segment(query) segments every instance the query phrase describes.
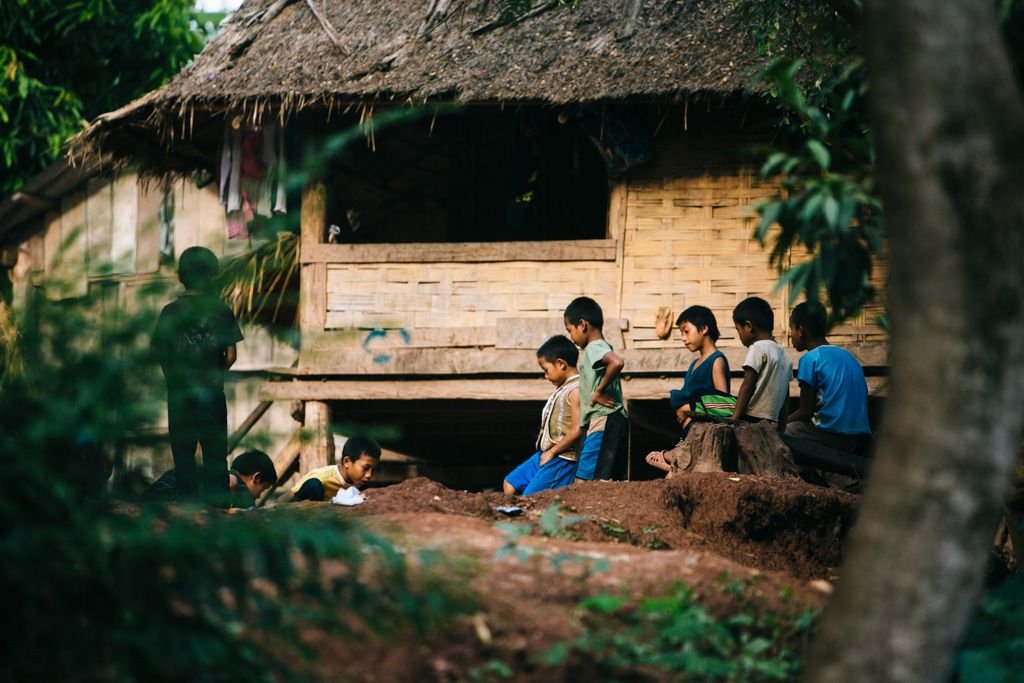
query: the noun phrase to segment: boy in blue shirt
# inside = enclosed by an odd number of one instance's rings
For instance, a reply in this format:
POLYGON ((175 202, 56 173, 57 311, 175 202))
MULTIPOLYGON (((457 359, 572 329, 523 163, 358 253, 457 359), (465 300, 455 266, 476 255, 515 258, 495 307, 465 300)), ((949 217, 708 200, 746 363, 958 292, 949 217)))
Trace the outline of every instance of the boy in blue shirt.
POLYGON ((862 368, 854 356, 844 349, 830 345, 825 337, 827 318, 824 307, 819 302, 804 302, 795 307, 790 317, 789 334, 795 350, 808 352, 800 359, 797 374, 800 390, 799 408, 789 415, 786 434, 798 438, 816 442, 837 450, 861 454, 870 446, 871 434, 867 413, 867 387, 862 368))
POLYGON ((581 413, 580 424, 588 430, 578 458, 576 480, 609 479, 614 475, 620 475, 625 463, 625 452, 628 439, 629 425, 623 402, 619 376, 624 365, 623 359, 612 351, 612 347, 603 337, 603 312, 597 302, 588 297, 579 297, 571 302, 564 312, 565 328, 573 342, 583 350, 579 364, 579 386, 581 413))

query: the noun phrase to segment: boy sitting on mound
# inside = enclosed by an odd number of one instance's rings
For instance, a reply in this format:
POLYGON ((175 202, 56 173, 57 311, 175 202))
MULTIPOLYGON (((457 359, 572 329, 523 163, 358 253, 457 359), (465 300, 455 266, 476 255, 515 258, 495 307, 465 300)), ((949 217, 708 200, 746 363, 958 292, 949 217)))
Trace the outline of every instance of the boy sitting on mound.
POLYGON ((319 501, 332 500, 341 489, 353 488, 363 489, 372 479, 373 471, 379 463, 381 452, 380 446, 372 438, 357 436, 348 439, 343 446, 340 463, 315 469, 307 473, 291 490, 293 501, 319 501))
POLYGON ((686 372, 682 389, 670 391, 670 404, 682 429, 681 438, 674 448, 660 451, 652 451, 646 457, 646 462, 657 469, 671 471, 675 450, 681 447, 692 423, 691 415, 695 410, 708 412, 708 405, 720 406, 719 411, 726 411, 730 416, 735 406, 735 399, 730 396, 730 371, 727 359, 717 348, 716 343, 720 336, 715 315, 707 307, 696 305, 685 309, 675 321, 688 351, 699 353, 699 357, 693 361, 686 372))
POLYGON ((577 460, 577 443, 582 433, 580 425, 579 375, 576 369, 579 354, 576 346, 566 337, 558 335, 549 339, 537 349, 537 359, 546 379, 556 387, 548 399, 542 412, 541 428, 536 443, 537 451, 509 474, 502 484, 506 495, 529 495, 540 491, 565 487, 573 482, 577 460))
POLYGON ((769 303, 758 297, 748 297, 735 307, 733 313, 733 320, 739 339, 748 351, 743 363, 744 379, 738 392, 733 419, 754 422, 765 420, 774 423, 779 431, 784 431, 788 414, 789 383, 792 379, 792 362, 783 347, 773 339, 774 313, 769 303))
POLYGON ((861 365, 849 351, 829 344, 826 338, 827 315, 823 306, 817 302, 804 302, 794 308, 790 317, 790 337, 795 350, 808 352, 799 360, 797 377, 800 387, 799 408, 789 415, 785 434, 818 443, 837 450, 862 454, 870 447, 871 435, 867 412, 867 385, 861 365))

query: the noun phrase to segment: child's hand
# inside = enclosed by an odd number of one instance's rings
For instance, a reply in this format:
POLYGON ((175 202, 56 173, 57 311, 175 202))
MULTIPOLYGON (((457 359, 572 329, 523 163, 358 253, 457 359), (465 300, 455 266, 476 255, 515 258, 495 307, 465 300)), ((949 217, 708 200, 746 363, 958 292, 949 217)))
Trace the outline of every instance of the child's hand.
POLYGON ((689 419, 690 414, 690 410, 689 405, 685 405, 676 410, 676 419, 679 424, 683 424, 687 420, 689 419))
POLYGON ((592 403, 598 404, 609 408, 613 408, 617 406, 617 404, 615 400, 606 394, 595 390, 592 396, 592 403))
POLYGON ((543 452, 539 460, 541 466, 545 465, 552 460, 555 456, 552 450, 548 450, 543 452))

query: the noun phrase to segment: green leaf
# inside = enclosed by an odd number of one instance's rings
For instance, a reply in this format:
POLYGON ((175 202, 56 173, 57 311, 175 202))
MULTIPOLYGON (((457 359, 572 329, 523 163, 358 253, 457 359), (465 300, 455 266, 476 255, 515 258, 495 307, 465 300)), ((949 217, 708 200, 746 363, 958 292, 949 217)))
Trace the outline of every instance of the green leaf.
POLYGON ((823 208, 823 214, 827 223, 832 230, 835 231, 839 229, 838 221, 839 215, 839 203, 833 196, 829 195, 824 199, 823 208))
POLYGON ((816 161, 823 171, 827 171, 830 165, 831 157, 826 147, 818 140, 812 139, 807 141, 806 146, 816 161))
POLYGON ((776 152, 771 154, 762 166, 759 174, 763 177, 768 177, 774 174, 779 168, 789 157, 789 155, 783 152, 776 152))
POLYGON ((605 614, 612 614, 618 612, 628 601, 627 597, 613 595, 599 594, 583 600, 580 604, 581 608, 596 611, 605 614))
POLYGON ((764 244, 768 230, 775 224, 778 219, 782 206, 781 202, 777 201, 763 203, 756 208, 761 215, 761 219, 755 232, 755 236, 762 245, 764 244))

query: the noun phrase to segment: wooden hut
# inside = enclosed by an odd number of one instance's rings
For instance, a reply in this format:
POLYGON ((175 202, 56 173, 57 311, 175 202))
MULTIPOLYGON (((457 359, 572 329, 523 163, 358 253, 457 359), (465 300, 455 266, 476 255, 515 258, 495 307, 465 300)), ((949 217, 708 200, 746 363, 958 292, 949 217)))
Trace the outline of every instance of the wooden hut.
MULTIPOLYGON (((19 192, 0 201, 0 264, 11 282, 10 303, 16 309, 25 309, 32 289, 63 305, 91 306, 96 315, 109 319, 123 313, 154 316, 180 289, 174 264, 178 255, 190 246, 204 245, 224 260, 245 250, 243 242, 226 240, 223 210, 212 187, 181 179, 165 184, 141 183, 133 172, 110 174, 73 167, 59 160, 27 182, 19 192)), ((289 345, 276 341, 263 328, 246 326, 238 358, 226 381, 229 430, 274 453, 284 450, 296 427, 286 404, 268 406, 258 397, 265 369, 293 364, 296 353, 289 345), (243 427, 255 413, 261 418, 253 431, 243 427)), ((126 436, 119 444, 113 444, 120 475, 130 470, 152 479, 173 465, 166 439, 166 413, 161 410, 158 421, 126 436)), ((149 376, 138 378, 154 388, 154 401, 163 401, 163 379, 155 364, 149 376)), ((98 333, 86 341, 101 344, 98 333)))
MULTIPOLYGON (((226 129, 285 123, 293 151, 328 149, 355 126, 358 134, 341 156, 318 166, 301 191, 301 301, 298 321, 303 339, 298 365, 264 384, 263 397, 305 401, 305 425, 319 435, 303 449, 299 468, 317 467, 329 458, 327 428, 396 427, 392 445, 431 472, 443 462, 447 482, 479 485, 530 452, 539 406, 549 390, 538 374, 534 350, 547 336, 561 332, 563 307, 577 295, 593 296, 606 310, 606 335, 625 357, 624 390, 634 418, 633 456, 668 440, 673 431, 664 398, 693 358, 677 339, 660 341, 653 332, 657 308, 702 304, 713 308, 725 331, 721 345, 738 371, 743 351, 730 326, 732 306, 750 294, 766 297, 776 309, 776 337, 784 343, 788 291, 775 289, 778 276, 753 234, 753 206, 774 190, 759 183, 752 148, 772 134, 767 107, 748 90, 759 67, 756 51, 734 23, 731 0, 579 0, 578 4, 536 0, 526 13, 509 14, 506 3, 483 0, 353 0, 320 4, 291 0, 247 0, 200 56, 165 87, 97 120, 75 143, 74 158, 134 163, 144 175, 216 174, 226 129)), ((886 368, 884 337, 871 307, 830 336, 859 356, 874 384, 886 368)))

